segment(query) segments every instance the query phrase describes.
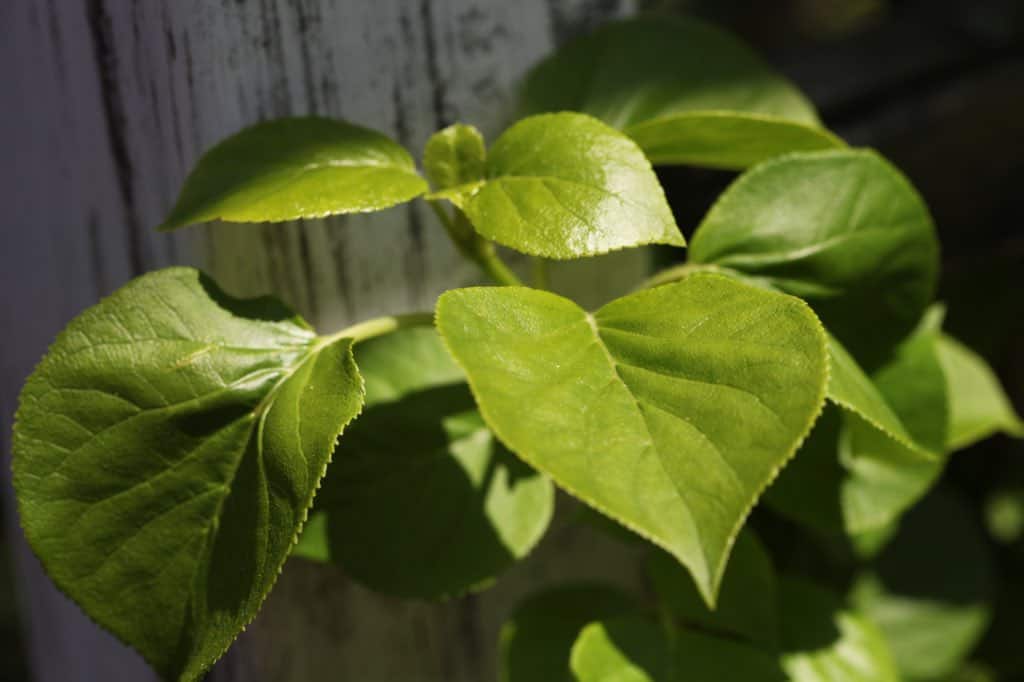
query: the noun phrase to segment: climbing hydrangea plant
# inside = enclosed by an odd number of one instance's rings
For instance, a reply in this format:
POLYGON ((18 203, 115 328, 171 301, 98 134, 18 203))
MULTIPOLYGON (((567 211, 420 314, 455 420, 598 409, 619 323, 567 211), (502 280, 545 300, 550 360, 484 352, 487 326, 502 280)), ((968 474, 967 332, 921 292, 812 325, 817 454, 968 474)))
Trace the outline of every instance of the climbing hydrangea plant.
MULTIPOLYGON (((199 680, 256 614, 289 555, 337 563, 372 589, 409 598, 445 598, 483 589, 538 544, 552 517, 556 487, 632 532, 648 545, 655 603, 600 586, 564 586, 529 598, 511 617, 501 637, 500 676, 506 682, 633 680, 894 680, 919 668, 905 630, 920 604, 886 590, 869 570, 846 600, 802 579, 777 573, 765 547, 745 521, 758 502, 819 534, 846 537, 866 555, 886 544, 903 514, 928 492, 952 452, 998 431, 1024 437, 1024 428, 984 361, 942 330, 942 309, 934 303, 938 247, 927 207, 904 176, 874 151, 850 148, 824 127, 805 97, 735 39, 697 21, 657 18, 613 24, 566 47, 531 71, 524 88, 524 117, 487 145, 478 129, 459 123, 435 134, 424 149, 421 174, 409 153, 380 133, 323 117, 274 120, 243 130, 201 158, 161 230, 209 221, 282 221, 384 209, 422 196, 458 249, 497 285, 448 290, 432 312, 377 318, 323 336, 277 300, 236 300, 194 268, 171 268, 143 275, 70 322, 22 390, 14 434, 14 481, 24 533, 53 581, 97 622, 137 650, 167 680, 199 680), (496 245, 540 259, 577 259, 645 245, 687 247, 652 165, 683 164, 741 171, 689 239, 688 262, 658 273, 634 292, 592 311, 541 287, 524 286, 496 245), (823 646, 814 639, 831 628, 835 635, 823 646)), ((954 667, 978 637, 978 613, 946 614, 959 638, 945 643, 954 667)))

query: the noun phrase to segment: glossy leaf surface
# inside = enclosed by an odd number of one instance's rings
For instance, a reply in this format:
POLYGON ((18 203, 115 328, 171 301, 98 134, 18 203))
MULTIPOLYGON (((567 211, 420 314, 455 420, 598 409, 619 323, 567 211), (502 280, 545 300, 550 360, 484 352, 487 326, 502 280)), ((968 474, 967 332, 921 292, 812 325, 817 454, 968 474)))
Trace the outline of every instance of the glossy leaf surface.
POLYGON ((426 182, 418 175, 412 158, 404 148, 378 132, 337 120, 310 117, 279 119, 255 125, 227 138, 206 153, 188 177, 178 200, 161 229, 168 230, 217 219, 232 222, 273 222, 383 209, 409 200, 427 191, 426 182))
POLYGON ((352 357, 350 338, 328 343, 279 303, 266 299, 240 301, 226 296, 207 278, 191 268, 171 268, 140 277, 75 319, 57 340, 23 389, 14 437, 14 481, 25 534, 54 582, 94 619, 137 650, 167 679, 197 680, 253 617, 273 584, 301 526, 341 430, 361 409, 363 388, 352 357))
POLYGON ((622 591, 606 586, 581 584, 557 587, 534 594, 518 606, 502 627, 499 642, 499 681, 504 682, 533 682, 539 680, 550 682, 576 682, 570 671, 570 650, 583 627, 593 621, 621 615, 633 611, 636 607, 632 599, 622 591))
POLYGON ((938 249, 931 218, 917 193, 899 172, 874 152, 850 150, 795 154, 762 163, 735 180, 707 214, 691 241, 690 261, 732 268, 809 301, 825 325, 866 367, 873 368, 900 339, 911 332, 931 300, 936 280, 938 249))
POLYGON ((550 481, 521 462, 498 443, 480 418, 460 367, 455 364, 432 328, 412 327, 358 344, 354 356, 366 383, 366 409, 341 442, 317 500, 317 516, 324 516, 322 524, 313 527, 321 538, 305 538, 298 555, 339 563, 349 575, 375 590, 406 597, 431 598, 454 596, 482 586, 531 550, 545 530, 553 512, 554 491, 550 481))
POLYGON ((799 300, 712 275, 695 275, 682 281, 623 297, 590 314, 564 298, 541 291, 509 287, 455 290, 442 295, 438 305, 438 328, 469 379, 484 418, 503 442, 573 495, 668 550, 689 569, 706 601, 713 603, 732 543, 753 503, 809 430, 823 403, 827 360, 824 334, 810 310, 799 300))
POLYGON ((635 139, 653 163, 684 163, 725 168, 742 168, 780 153, 842 146, 842 142, 821 128, 812 106, 791 84, 773 70, 740 41, 714 27, 692 19, 652 16, 609 25, 566 46, 530 72, 524 92, 524 107, 528 113, 569 110, 580 111, 598 117, 635 139))
POLYGON ((432 197, 449 199, 462 210, 479 233, 490 240, 528 254, 556 259, 580 258, 647 244, 685 245, 685 241, 677 227, 653 168, 635 143, 621 133, 591 117, 573 112, 533 116, 519 121, 499 137, 487 155, 485 180, 435 193, 432 197))

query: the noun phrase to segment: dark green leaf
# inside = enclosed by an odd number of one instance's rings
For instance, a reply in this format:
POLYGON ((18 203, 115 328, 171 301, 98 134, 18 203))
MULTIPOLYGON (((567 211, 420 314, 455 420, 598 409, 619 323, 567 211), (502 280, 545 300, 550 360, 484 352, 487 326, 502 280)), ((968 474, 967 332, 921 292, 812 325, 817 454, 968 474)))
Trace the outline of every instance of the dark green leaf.
POLYGON ((630 612, 637 607, 628 595, 610 587, 595 585, 568 585, 537 593, 520 604, 501 630, 499 645, 499 679, 504 682, 574 682, 569 666, 571 648, 581 629, 590 622, 630 612))
POLYGON ((500 136, 487 155, 485 180, 444 190, 430 197, 449 199, 462 210, 480 234, 500 244, 528 254, 557 259, 579 258, 646 244, 685 245, 655 173, 639 148, 630 139, 594 118, 573 112, 532 116, 517 123, 500 136))
POLYGON ((74 320, 59 337, 23 389, 14 435, 14 481, 25 534, 54 582, 98 622, 141 653, 166 679, 197 680, 253 617, 272 586, 302 524, 341 430, 360 410, 364 389, 351 354, 352 339, 320 340, 303 321, 272 300, 232 300, 194 269, 172 268, 140 277, 74 320))
POLYGON ((592 623, 583 630, 572 649, 571 667, 577 682, 721 682, 725 680, 741 680, 745 682, 783 682, 786 678, 774 654, 731 640, 685 630, 674 630, 668 633, 654 623, 637 616, 628 616, 592 623))
POLYGON ((427 190, 426 182, 418 175, 413 160, 405 149, 378 132, 336 120, 309 117, 280 119, 255 125, 224 140, 205 154, 187 179, 179 199, 161 229, 168 230, 217 219, 233 222, 259 222, 321 217, 336 214, 379 210, 410 200, 427 190))
POLYGON ((957 670, 980 639, 990 619, 993 572, 990 554, 967 504, 950 494, 934 494, 907 514, 893 542, 889 543, 873 568, 859 579, 853 592, 854 604, 879 627, 886 638, 902 674, 910 680, 943 679, 957 670))
POLYGON ((755 500, 802 440, 822 407, 827 369, 825 335, 812 313, 800 300, 712 275, 695 275, 679 282, 625 296, 589 314, 568 300, 546 292, 510 287, 455 290, 440 297, 437 324, 455 358, 465 369, 484 418, 505 444, 576 497, 668 550, 689 569, 706 601, 713 603, 731 545, 755 500))
POLYGON ((596 116, 635 139, 653 163, 685 163, 727 168, 742 168, 777 154, 842 146, 842 142, 822 128, 811 104, 788 82, 733 36, 696 20, 673 17, 647 17, 606 26, 564 48, 532 70, 523 93, 527 113, 573 110, 596 116))
POLYGON ((693 238, 689 253, 692 262, 720 265, 766 281, 777 288, 809 301, 825 325, 865 366, 875 367, 899 340, 912 331, 933 296, 938 262, 938 249, 931 218, 917 193, 900 173, 874 152, 848 150, 794 154, 762 163, 736 180, 708 213, 693 238))
POLYGON ((320 542, 304 538, 305 548, 295 554, 338 562, 351 576, 375 590, 407 597, 434 598, 457 595, 481 587, 530 551, 543 534, 553 513, 554 492, 549 480, 528 468, 498 443, 479 417, 461 369, 453 362, 434 329, 412 327, 358 344, 354 356, 366 383, 366 409, 339 446, 317 502, 320 542))
POLYGON ((750 530, 744 530, 738 537, 723 578, 719 600, 714 611, 709 610, 700 596, 692 579, 670 555, 660 551, 652 554, 648 567, 656 591, 662 602, 682 625, 693 626, 702 631, 740 637, 754 644, 771 648, 777 645, 778 626, 776 596, 776 577, 770 558, 756 536, 750 530))

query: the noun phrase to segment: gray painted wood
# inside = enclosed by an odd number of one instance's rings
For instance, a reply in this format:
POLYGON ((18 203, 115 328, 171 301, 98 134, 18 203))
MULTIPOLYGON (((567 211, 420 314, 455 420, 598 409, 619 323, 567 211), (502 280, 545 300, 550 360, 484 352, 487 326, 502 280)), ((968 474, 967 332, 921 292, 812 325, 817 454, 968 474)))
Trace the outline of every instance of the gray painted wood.
MULTIPOLYGON (((168 209, 183 178, 202 150, 243 126, 268 117, 310 113, 339 116, 386 131, 417 151, 432 131, 457 119, 475 123, 493 138, 511 113, 515 84, 527 67, 557 43, 597 22, 633 9, 633 0, 451 0, 266 0, 239 2, 228 0, 6 0, 0 3, 0 71, 7 96, 0 113, 4 161, 0 166, 5 225, 0 234, 0 328, 6 332, 0 369, 1 451, 9 452, 10 419, 21 383, 56 332, 75 314, 136 274, 172 263, 201 263, 235 294, 277 293, 326 331, 375 314, 430 307, 438 292, 473 279, 421 205, 411 205, 376 215, 281 226, 224 226, 159 236, 152 229, 168 209)), ((492 680, 497 626, 516 599, 539 584, 579 574, 636 582, 635 561, 614 557, 606 540, 561 521, 535 557, 515 568, 497 588, 473 598, 437 606, 389 600, 350 583, 336 569, 291 562, 259 618, 212 674, 215 680, 469 681, 492 680)), ((16 553, 29 657, 38 681, 151 680, 152 675, 137 657, 94 626, 50 584, 23 543, 16 553)), ((6 522, 17 536, 5 461, 2 468, 6 522)), ((643 267, 641 259, 619 259, 617 268, 627 280, 643 267)), ((577 287, 588 276, 573 274, 577 287)))

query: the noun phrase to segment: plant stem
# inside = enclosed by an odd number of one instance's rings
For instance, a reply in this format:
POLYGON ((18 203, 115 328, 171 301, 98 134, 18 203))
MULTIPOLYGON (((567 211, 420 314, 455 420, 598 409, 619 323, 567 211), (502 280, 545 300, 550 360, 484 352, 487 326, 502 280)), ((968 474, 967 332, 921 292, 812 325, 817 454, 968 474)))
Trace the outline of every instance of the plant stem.
POLYGON ((444 210, 438 201, 428 200, 429 204, 444 227, 452 241, 464 256, 478 265, 488 277, 498 284, 503 285, 518 286, 524 284, 508 267, 496 252, 494 244, 484 238, 476 232, 462 213, 456 208, 454 217, 444 210))
POLYGON ((370 339, 404 328, 420 326, 434 326, 434 314, 430 312, 418 312, 375 318, 358 323, 333 334, 321 337, 320 345, 327 345, 343 338, 351 338, 355 344, 370 339))

